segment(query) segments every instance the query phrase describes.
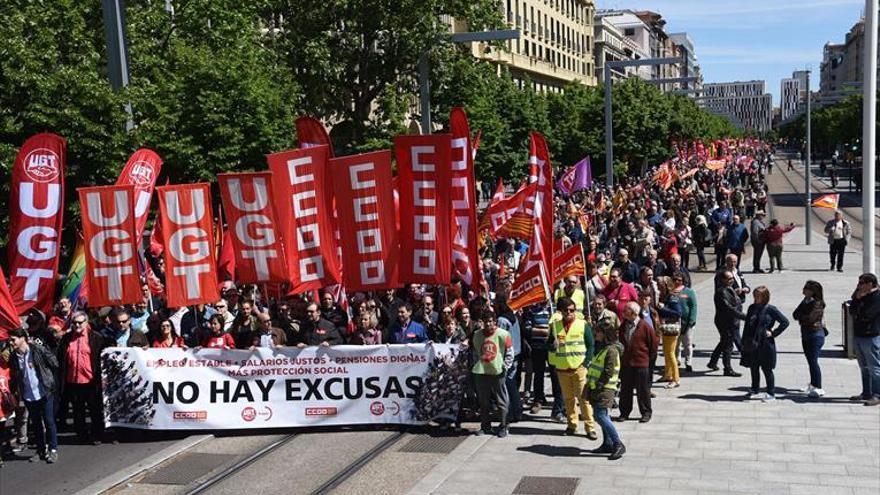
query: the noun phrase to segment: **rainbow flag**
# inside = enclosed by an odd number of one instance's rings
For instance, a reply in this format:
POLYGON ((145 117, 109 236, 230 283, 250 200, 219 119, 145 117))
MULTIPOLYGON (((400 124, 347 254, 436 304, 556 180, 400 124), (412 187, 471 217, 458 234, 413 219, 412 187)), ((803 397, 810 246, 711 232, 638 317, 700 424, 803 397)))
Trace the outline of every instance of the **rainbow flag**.
POLYGON ((79 302, 84 302, 87 295, 87 289, 84 290, 84 286, 86 269, 83 240, 79 238, 76 245, 67 277, 61 290, 61 297, 66 297, 72 302, 74 307, 83 307, 79 302))

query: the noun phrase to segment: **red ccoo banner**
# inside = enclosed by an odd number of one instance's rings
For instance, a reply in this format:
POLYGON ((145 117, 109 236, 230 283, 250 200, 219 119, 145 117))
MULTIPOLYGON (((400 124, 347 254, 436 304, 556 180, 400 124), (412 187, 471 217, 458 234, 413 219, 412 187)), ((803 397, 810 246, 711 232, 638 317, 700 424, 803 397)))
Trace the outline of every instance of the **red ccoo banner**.
POLYGON ((29 138, 20 149, 15 161, 9 198, 10 214, 8 258, 10 291, 18 313, 22 314, 34 307, 48 314, 52 307, 59 260, 59 243, 63 222, 64 181, 66 154, 66 141, 57 135, 44 133, 29 138))
POLYGON ((137 242, 134 211, 134 187, 130 185, 116 186, 109 186, 82 188, 78 189, 81 207, 86 261, 86 276, 89 288, 88 300, 91 307, 112 306, 137 303, 143 300, 138 267, 137 252, 137 242))
POLYGON ((398 287, 399 240, 394 218, 391 167, 391 153, 386 150, 364 154, 337 158, 330 161, 333 177, 333 182, 341 239, 342 252, 345 262, 343 273, 343 283, 348 291, 365 291, 398 287))
POLYGON ((288 278, 287 267, 280 235, 280 230, 275 217, 273 195, 268 183, 272 180, 271 172, 219 174, 218 178, 220 186, 222 204, 225 211, 235 253, 236 278, 240 283, 286 282, 288 278))
POLYGON ((564 251, 554 256, 554 272, 553 283, 554 285, 570 275, 584 276, 586 271, 585 260, 583 252, 583 248, 580 243, 576 243, 564 251))
POLYGON ((450 214, 450 167, 451 135, 446 135, 420 136, 398 136, 395 140, 395 150, 399 176, 400 248, 401 259, 399 270, 399 279, 412 283, 449 284, 451 275, 451 250, 450 229, 452 220, 450 214))
POLYGON ((549 300, 550 297, 547 284, 546 277, 543 271, 543 265, 536 263, 518 274, 513 283, 508 298, 508 305, 515 311, 534 304, 541 304, 549 300))
POLYGON ((466 284, 472 287, 480 285, 482 272, 479 267, 477 232, 475 186, 473 157, 468 120, 463 109, 454 107, 450 114, 450 128, 452 136, 452 156, 451 160, 452 180, 452 207, 454 216, 452 226, 452 253, 453 273, 466 284))
POLYGON ((280 230, 285 247, 292 293, 300 293, 340 283, 341 278, 332 208, 333 193, 331 181, 327 174, 329 146, 319 146, 271 154, 267 158, 272 175, 280 230))
POLYGON ((218 288, 213 229, 213 217, 211 203, 210 185, 205 183, 158 187, 161 226, 164 236, 166 275, 165 292, 168 297, 168 306, 173 308, 215 302, 220 298, 218 288))

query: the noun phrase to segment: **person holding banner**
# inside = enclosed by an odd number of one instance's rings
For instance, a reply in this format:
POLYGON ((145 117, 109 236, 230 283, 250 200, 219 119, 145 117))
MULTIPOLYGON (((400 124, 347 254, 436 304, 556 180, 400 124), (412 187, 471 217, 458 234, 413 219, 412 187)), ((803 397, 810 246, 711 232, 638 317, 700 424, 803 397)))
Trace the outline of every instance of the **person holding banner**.
POLYGON ((200 347, 220 349, 236 349, 234 340, 230 334, 224 331, 225 320, 223 316, 215 313, 209 317, 209 322, 210 334, 206 335, 203 339, 200 347))
POLYGON ((172 321, 166 318, 161 320, 159 324, 159 335, 152 341, 151 348, 180 348, 185 349, 188 347, 185 344, 184 339, 178 334, 172 321))
POLYGON ((309 346, 320 346, 325 347, 333 345, 340 345, 344 343, 344 339, 338 328, 326 319, 322 318, 319 306, 315 303, 309 303, 306 308, 307 317, 301 327, 300 336, 302 340, 296 343, 297 347, 302 348, 309 346))
MULTIPOLYGON (((98 446, 102 440, 104 427, 101 388, 101 369, 100 362, 101 352, 105 346, 105 341, 101 335, 91 329, 86 313, 74 312, 71 321, 71 331, 64 335, 59 344, 57 355, 59 359, 60 395, 73 403, 74 429, 83 442, 90 442, 98 446), (90 429, 86 429, 85 421, 86 407, 89 409, 90 429)), ((66 399, 63 403, 68 404, 66 399)))
POLYGON ((551 320, 547 346, 550 350, 548 357, 550 362, 556 369, 564 401, 567 418, 567 428, 564 435, 575 435, 578 428, 578 401, 580 406, 580 412, 584 419, 587 439, 597 440, 592 408, 589 403, 583 399, 583 391, 586 384, 587 371, 584 364, 591 362, 594 346, 592 328, 586 321, 576 317, 577 308, 570 298, 565 297, 559 300, 557 308, 562 315, 562 320, 551 320))
POLYGON ((495 433, 500 439, 508 436, 508 397, 506 383, 506 371, 511 368, 514 358, 513 342, 509 333, 497 327, 496 315, 491 311, 484 311, 481 317, 482 327, 476 330, 473 339, 474 364, 471 371, 475 381, 478 400, 481 426, 476 435, 492 435, 490 405, 493 400, 499 410, 500 418, 500 425, 495 433))

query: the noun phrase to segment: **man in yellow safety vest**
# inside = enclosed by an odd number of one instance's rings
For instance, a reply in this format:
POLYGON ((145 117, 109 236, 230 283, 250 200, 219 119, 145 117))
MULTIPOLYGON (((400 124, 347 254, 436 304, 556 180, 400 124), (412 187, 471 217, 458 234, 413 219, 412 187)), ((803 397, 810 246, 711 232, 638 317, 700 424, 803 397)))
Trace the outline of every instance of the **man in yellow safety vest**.
POLYGON ((577 309, 574 301, 567 297, 563 297, 558 302, 558 309, 562 316, 561 320, 551 322, 548 340, 548 361, 556 368, 564 400, 567 418, 567 428, 564 435, 574 435, 577 431, 579 421, 577 403, 580 402, 580 411, 584 418, 587 439, 597 440, 592 408, 588 402, 583 399, 582 394, 587 382, 587 372, 584 364, 592 361, 593 339, 592 329, 586 321, 576 315, 577 309))

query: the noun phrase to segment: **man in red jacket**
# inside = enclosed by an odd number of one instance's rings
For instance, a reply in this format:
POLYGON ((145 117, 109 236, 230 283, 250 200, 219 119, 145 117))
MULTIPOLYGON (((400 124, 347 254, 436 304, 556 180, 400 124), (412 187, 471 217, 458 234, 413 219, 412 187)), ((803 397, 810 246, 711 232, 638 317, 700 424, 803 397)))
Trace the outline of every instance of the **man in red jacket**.
POLYGON ((633 407, 633 390, 635 389, 638 401, 638 405, 641 415, 639 422, 646 423, 651 420, 652 412, 650 391, 652 379, 650 371, 651 356, 656 355, 658 348, 658 340, 654 331, 648 323, 639 317, 640 308, 637 302, 628 302, 624 308, 619 340, 625 346, 621 361, 619 406, 620 416, 613 419, 618 422, 628 419, 633 407))

